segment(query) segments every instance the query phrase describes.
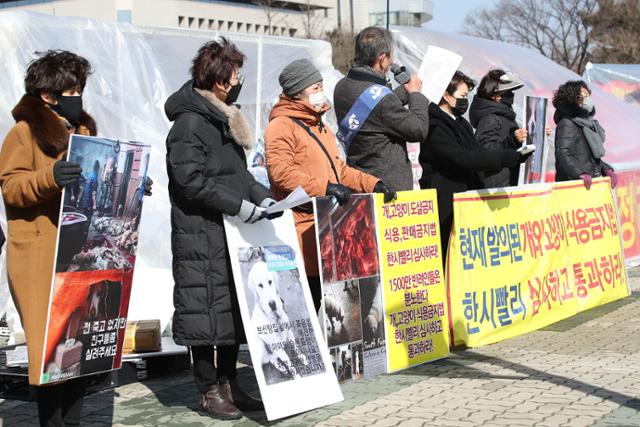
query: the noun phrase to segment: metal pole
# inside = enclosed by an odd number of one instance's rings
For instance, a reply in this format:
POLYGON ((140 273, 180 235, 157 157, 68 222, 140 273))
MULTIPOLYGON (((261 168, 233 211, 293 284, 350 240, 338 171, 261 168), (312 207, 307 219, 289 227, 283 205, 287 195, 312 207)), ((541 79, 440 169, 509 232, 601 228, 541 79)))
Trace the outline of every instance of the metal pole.
POLYGON ((390 9, 390 0, 387 0, 386 3, 386 29, 389 30, 390 9))

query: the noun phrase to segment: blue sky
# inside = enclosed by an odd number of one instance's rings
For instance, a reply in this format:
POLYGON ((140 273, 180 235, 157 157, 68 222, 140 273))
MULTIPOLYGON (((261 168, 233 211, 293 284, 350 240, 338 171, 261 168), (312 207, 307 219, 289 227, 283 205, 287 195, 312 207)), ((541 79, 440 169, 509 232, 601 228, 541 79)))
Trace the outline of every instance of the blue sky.
POLYGON ((452 31, 456 32, 462 30, 464 19, 468 12, 481 7, 489 7, 497 1, 495 0, 433 0, 434 6, 434 19, 425 25, 429 29, 441 31, 452 31))

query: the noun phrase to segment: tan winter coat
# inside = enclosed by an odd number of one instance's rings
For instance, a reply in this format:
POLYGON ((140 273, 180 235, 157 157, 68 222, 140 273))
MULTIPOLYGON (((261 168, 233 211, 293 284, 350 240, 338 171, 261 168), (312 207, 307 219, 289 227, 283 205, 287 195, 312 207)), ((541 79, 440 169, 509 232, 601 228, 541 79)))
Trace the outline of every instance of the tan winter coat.
MULTIPOLYGON (((67 122, 47 107, 41 99, 26 94, 11 112, 17 124, 7 133, 0 152, 0 185, 5 205, 8 224, 7 255, 7 271, 10 290, 25 332, 29 357, 29 384, 38 384, 42 366, 42 355, 52 276, 57 229, 62 190, 56 183, 53 176, 53 164, 64 156, 68 145, 69 137, 73 130, 66 127, 67 122)), ((75 132, 85 135, 96 135, 95 123, 91 117, 83 113, 80 126, 75 132)))
MULTIPOLYGON (((284 198, 300 185, 312 197, 326 196, 327 183, 340 183, 358 193, 371 193, 379 179, 350 167, 340 158, 335 136, 329 129, 322 124, 321 117, 329 108, 327 105, 321 114, 313 110, 309 105, 282 95, 279 101, 273 108, 270 115, 270 122, 265 132, 265 145, 267 168, 272 192, 278 201, 284 198), (330 156, 336 169, 337 177, 327 156, 317 142, 300 126, 292 119, 299 119, 316 135, 330 156)), ((307 275, 313 277, 319 276, 313 213, 294 210, 294 217, 298 236, 304 258, 307 275)))

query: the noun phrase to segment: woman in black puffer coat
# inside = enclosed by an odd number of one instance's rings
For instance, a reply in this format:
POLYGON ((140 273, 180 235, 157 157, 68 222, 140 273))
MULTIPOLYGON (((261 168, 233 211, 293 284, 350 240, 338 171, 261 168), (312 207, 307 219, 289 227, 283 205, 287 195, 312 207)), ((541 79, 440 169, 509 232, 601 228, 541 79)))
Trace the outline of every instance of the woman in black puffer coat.
POLYGON ((569 81, 559 87, 555 94, 552 102, 556 109, 554 120, 557 125, 555 137, 556 181, 564 181, 581 179, 588 190, 594 177, 608 176, 611 180, 612 189, 616 187, 618 178, 612 167, 603 160, 604 153, 605 131, 595 119, 595 108, 591 101, 591 92, 585 81, 569 81))
POLYGON ((238 72, 245 56, 231 43, 223 38, 221 42, 209 42, 200 48, 191 68, 192 78, 166 101, 165 111, 169 120, 174 122, 166 141, 171 211, 174 293, 173 335, 176 342, 191 348, 195 381, 200 393, 200 409, 218 419, 239 419, 242 415, 239 409, 261 409, 261 402, 245 394, 239 389, 235 380, 239 344, 245 341, 224 231, 223 214, 239 217, 242 221, 252 223, 267 217, 265 207, 274 202, 268 190, 256 181, 248 171, 244 150, 251 148, 254 138, 244 116, 234 104, 243 81, 238 72), (214 364, 214 345, 217 351, 217 360, 214 364))
POLYGON ((485 150, 475 139, 472 127, 463 116, 468 106, 467 96, 474 86, 473 80, 458 70, 453 77, 438 105, 432 103, 429 107, 429 131, 427 139, 421 143, 419 159, 423 172, 420 182, 421 188, 435 188, 437 193, 443 262, 445 261, 453 219, 453 193, 484 188, 481 171, 494 172, 506 167, 513 167, 527 159, 515 150, 485 150))
MULTIPOLYGON (((486 150, 498 150, 515 149, 521 146, 527 137, 527 129, 520 129, 516 121, 516 114, 513 109, 514 97, 514 92, 525 85, 513 75, 500 69, 488 71, 481 81, 470 108, 469 116, 471 125, 476 129, 475 134, 477 140, 486 150)), ((518 185, 519 165, 511 168, 504 167, 496 173, 485 173, 484 184, 487 188, 497 188, 518 185)))

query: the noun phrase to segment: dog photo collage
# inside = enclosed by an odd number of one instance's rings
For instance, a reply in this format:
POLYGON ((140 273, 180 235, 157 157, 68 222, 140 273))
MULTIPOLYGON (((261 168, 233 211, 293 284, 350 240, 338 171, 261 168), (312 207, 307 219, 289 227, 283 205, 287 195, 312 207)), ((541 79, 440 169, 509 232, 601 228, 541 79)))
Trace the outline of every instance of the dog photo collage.
POLYGON ((373 207, 373 197, 369 195, 359 195, 351 197, 346 205, 340 206, 330 198, 316 198, 317 223, 323 287, 324 330, 334 369, 340 382, 372 377, 386 372, 386 358, 383 305, 378 262, 378 252, 373 207))

